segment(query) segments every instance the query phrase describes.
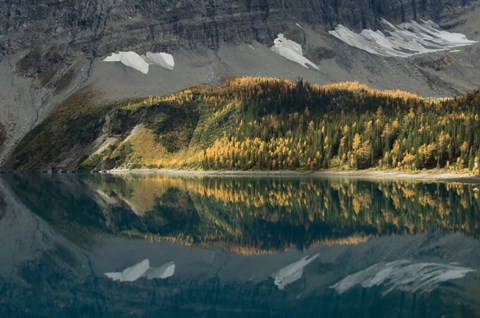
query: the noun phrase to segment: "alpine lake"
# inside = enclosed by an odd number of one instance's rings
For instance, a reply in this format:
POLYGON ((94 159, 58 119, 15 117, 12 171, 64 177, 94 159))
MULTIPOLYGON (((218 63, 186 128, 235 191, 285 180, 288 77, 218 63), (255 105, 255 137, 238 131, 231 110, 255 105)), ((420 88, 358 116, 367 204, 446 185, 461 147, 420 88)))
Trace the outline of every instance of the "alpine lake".
POLYGON ((345 178, 280 177, 178 177, 158 175, 134 175, 80 174, 48 175, 0 175, 0 317, 480 317, 480 194, 473 184, 349 179, 345 178))

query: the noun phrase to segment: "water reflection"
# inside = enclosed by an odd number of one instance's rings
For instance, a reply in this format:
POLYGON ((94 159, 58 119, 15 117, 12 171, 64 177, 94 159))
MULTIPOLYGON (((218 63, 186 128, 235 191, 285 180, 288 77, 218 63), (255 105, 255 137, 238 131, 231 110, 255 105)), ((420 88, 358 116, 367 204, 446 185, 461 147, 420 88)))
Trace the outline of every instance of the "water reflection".
POLYGON ((272 278, 274 279, 274 283, 278 288, 279 290, 283 290, 288 285, 298 280, 302 277, 304 268, 316 259, 320 255, 316 254, 311 257, 307 255, 298 261, 291 264, 287 266, 272 274, 272 278))
POLYGON ((145 277, 149 280, 156 279, 165 279, 170 277, 174 275, 175 269, 175 262, 170 262, 158 267, 154 268, 150 267, 149 259, 145 259, 137 264, 129 267, 120 272, 115 272, 105 273, 106 276, 114 281, 125 282, 133 282, 141 278, 141 277, 145 277))
POLYGON ((244 254, 255 254, 283 250, 293 247, 303 249, 317 243, 328 244, 357 244, 365 242, 370 236, 390 234, 411 234, 440 230, 461 232, 476 238, 480 232, 480 198, 471 185, 450 184, 428 184, 401 182, 371 182, 340 180, 294 179, 175 178, 161 176, 125 177, 87 175, 79 177, 12 177, 16 194, 33 210, 47 220, 61 227, 73 226, 85 233, 86 229, 154 240, 166 240, 189 245, 203 246, 216 243, 231 251, 244 254))
POLYGON ((420 291, 425 292, 430 292, 441 283, 448 281, 462 278, 469 273, 474 271, 474 269, 445 264, 427 263, 414 263, 408 260, 401 260, 392 262, 376 264, 366 269, 348 276, 339 282, 332 286, 340 294, 344 293, 356 285, 360 285, 365 288, 370 288, 374 286, 383 286, 384 290, 382 294, 385 295, 395 290, 414 292, 420 291))
POLYGON ((0 317, 28 317, 32 315, 54 317, 316 317, 320 314, 325 317, 476 317, 480 311, 480 285, 479 196, 470 185, 351 181, 347 180, 295 179, 171 178, 158 176, 138 177, 118 177, 95 175, 67 176, 3 176, 0 180, 0 317))

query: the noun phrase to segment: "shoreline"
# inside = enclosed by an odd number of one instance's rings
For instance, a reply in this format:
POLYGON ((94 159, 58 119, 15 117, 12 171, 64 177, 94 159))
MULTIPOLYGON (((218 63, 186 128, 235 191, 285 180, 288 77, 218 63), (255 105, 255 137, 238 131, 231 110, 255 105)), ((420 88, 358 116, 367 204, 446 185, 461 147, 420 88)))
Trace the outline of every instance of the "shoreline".
POLYGON ((299 171, 209 171, 187 170, 163 169, 113 169, 103 173, 115 175, 159 175, 177 177, 254 177, 301 178, 342 178, 372 180, 386 180, 391 181, 402 180, 440 182, 455 182, 480 184, 480 177, 469 173, 457 173, 440 170, 435 170, 415 172, 388 171, 370 170, 344 171, 327 170, 325 171, 307 171, 303 172, 299 171))

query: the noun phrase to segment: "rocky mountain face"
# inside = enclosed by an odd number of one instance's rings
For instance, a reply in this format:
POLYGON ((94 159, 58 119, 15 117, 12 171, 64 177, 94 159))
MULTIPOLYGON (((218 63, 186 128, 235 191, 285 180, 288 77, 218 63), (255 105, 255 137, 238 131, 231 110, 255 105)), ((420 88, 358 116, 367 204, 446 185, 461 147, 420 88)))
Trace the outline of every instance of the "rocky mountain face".
MULTIPOLYGON (((303 0, 183 0, 179 1, 161 0, 96 0, 84 1, 74 0, 56 1, 50 0, 34 3, 27 0, 5 0, 0 3, 0 15, 2 19, 0 38, 0 52, 2 56, 13 54, 27 48, 38 48, 39 52, 32 51, 29 58, 41 58, 42 62, 37 71, 42 71, 46 65, 66 61, 74 50, 95 56, 99 56, 120 48, 139 48, 154 50, 172 50, 181 47, 194 48, 200 46, 217 48, 224 42, 238 43, 255 40, 269 45, 288 20, 301 21, 327 29, 331 29, 338 24, 343 24, 357 30, 378 27, 378 20, 383 17, 393 22, 402 22, 407 20, 424 18, 437 20, 455 13, 471 3, 471 0, 318 0, 311 1, 303 0)), ((33 72, 33 68, 25 70, 27 74, 33 72)))
POLYGON ((328 35, 327 31, 342 23, 355 31, 381 28, 380 19, 384 18, 394 23, 416 19, 431 19, 454 31, 468 26, 469 35, 479 38, 474 15, 469 17, 478 7, 479 0, 227 0, 48 0, 33 2, 29 0, 0 0, 0 165, 22 137, 45 118, 69 96, 85 86, 96 89, 105 99, 113 100, 136 96, 157 95, 183 88, 190 85, 217 83, 223 78, 239 75, 277 76, 292 79, 300 77, 319 83, 344 80, 357 80, 379 88, 402 88, 427 96, 455 94, 476 86, 480 78, 474 71, 478 47, 463 54, 461 58, 442 55, 410 60, 386 61, 351 48, 328 35), (139 77, 122 69, 103 65, 100 60, 109 54, 121 50, 131 50, 141 54, 149 51, 172 53, 179 65, 174 72, 153 74, 146 77, 139 77), (291 39, 301 44, 307 56, 320 66, 320 71, 316 72, 286 63, 277 57, 272 57, 269 49, 278 33, 285 33, 291 39))

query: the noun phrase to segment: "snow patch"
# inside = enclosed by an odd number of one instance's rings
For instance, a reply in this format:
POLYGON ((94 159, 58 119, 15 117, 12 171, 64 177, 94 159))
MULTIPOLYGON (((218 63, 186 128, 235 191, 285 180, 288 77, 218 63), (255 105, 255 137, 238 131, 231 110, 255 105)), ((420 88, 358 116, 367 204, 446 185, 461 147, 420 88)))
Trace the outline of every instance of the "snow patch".
POLYGON ((134 52, 129 51, 129 52, 114 53, 105 59, 103 60, 106 62, 120 62, 126 66, 134 69, 144 74, 148 74, 149 69, 149 65, 141 56, 134 52))
POLYGON ((104 273, 107 277, 115 281, 124 282, 133 282, 145 276, 148 280, 157 279, 165 279, 173 276, 175 272, 176 267, 174 262, 170 262, 163 265, 159 267, 154 268, 150 267, 150 263, 147 258, 139 263, 127 268, 120 272, 116 272, 104 273))
POLYGON ((142 56, 145 60, 147 63, 157 65, 169 70, 173 70, 175 65, 174 59, 172 55, 171 54, 163 53, 164 52, 158 53, 152 53, 148 52, 147 51, 146 56, 142 56))
POLYGON ((272 274, 271 276, 274 280, 274 284, 278 287, 279 290, 283 290, 286 286, 296 281, 302 277, 304 268, 313 261, 319 256, 319 253, 309 258, 308 255, 298 261, 287 266, 272 274))
POLYGON ((381 22, 385 31, 365 29, 358 33, 352 31, 339 23, 334 29, 328 33, 349 45, 373 54, 389 57, 400 57, 404 58, 420 54, 449 50, 452 48, 471 45, 477 42, 468 39, 464 34, 458 33, 453 33, 442 30, 435 22, 421 20, 421 23, 413 21, 403 23, 396 26, 382 18, 381 22))
POLYGON ((426 292, 430 292, 441 283, 451 280, 463 278, 467 274, 474 271, 474 269, 444 264, 430 263, 414 263, 408 260, 400 260, 392 262, 376 264, 364 270, 348 276, 331 287, 337 291, 341 295, 356 285, 360 285, 365 288, 369 288, 375 286, 382 286, 384 290, 383 296, 395 290, 410 292, 415 292, 419 291, 426 292))
POLYGON ((289 60, 299 64, 306 68, 312 68, 319 71, 319 67, 314 63, 308 59, 303 56, 303 50, 301 45, 291 40, 287 39, 284 35, 280 33, 274 41, 274 46, 270 49, 274 52, 284 57, 289 60))
POLYGON ((146 55, 140 55, 131 51, 125 52, 113 53, 102 61, 107 62, 119 62, 140 72, 144 74, 148 74, 150 65, 156 65, 169 70, 173 70, 175 65, 174 58, 171 54, 168 54, 163 52, 157 53, 153 53, 147 52, 146 55))
POLYGON ((113 53, 109 56, 107 57, 102 61, 107 62, 121 62, 121 58, 122 54, 121 54, 122 52, 118 53, 113 53))

